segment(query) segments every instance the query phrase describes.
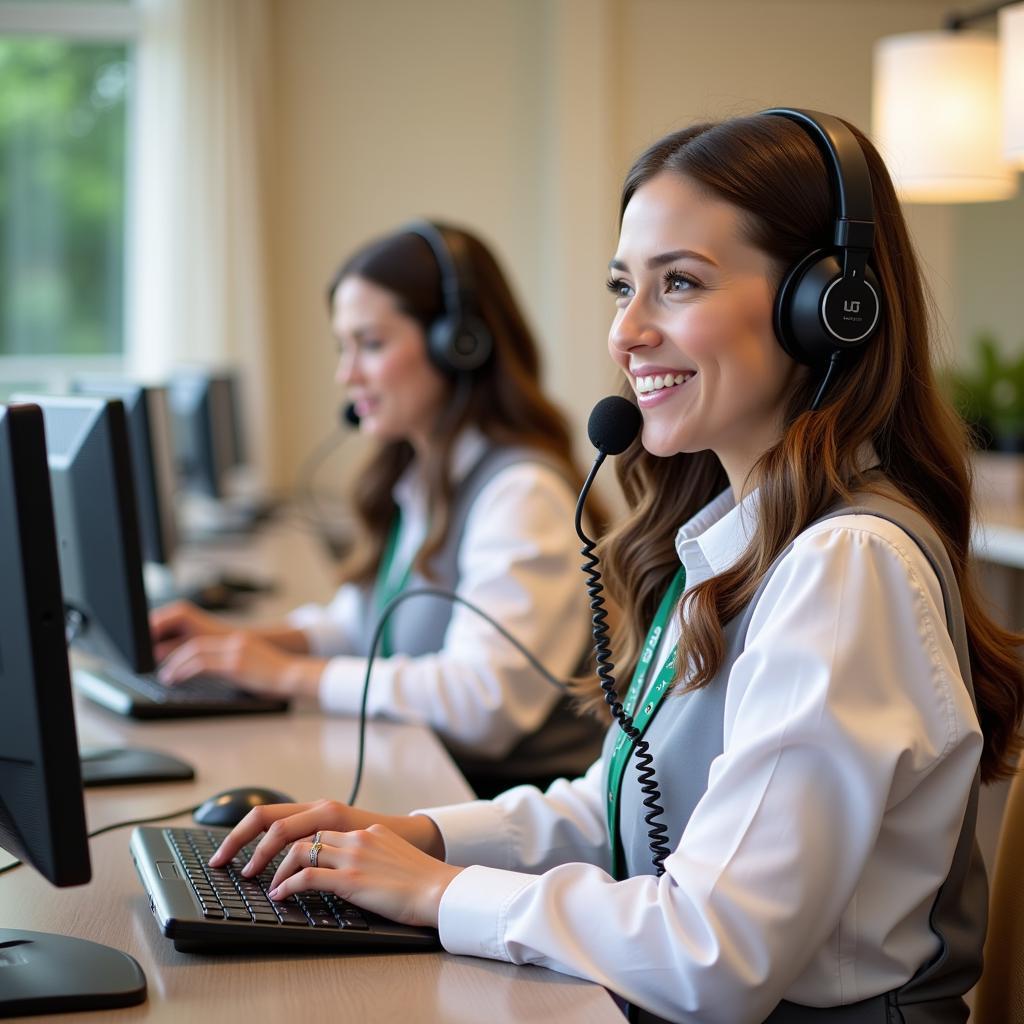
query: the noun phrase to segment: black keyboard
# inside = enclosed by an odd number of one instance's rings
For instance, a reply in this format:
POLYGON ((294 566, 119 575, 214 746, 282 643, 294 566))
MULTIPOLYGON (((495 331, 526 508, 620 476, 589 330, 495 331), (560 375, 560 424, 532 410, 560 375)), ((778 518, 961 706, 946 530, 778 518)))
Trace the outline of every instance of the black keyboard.
POLYGON ((223 829, 139 827, 133 831, 130 847, 136 870, 148 895, 151 909, 164 935, 172 939, 177 950, 188 952, 206 952, 222 950, 312 946, 343 950, 415 950, 436 949, 440 943, 435 929, 402 925, 362 909, 328 892, 306 892, 275 903, 266 893, 284 854, 279 855, 258 877, 245 878, 240 870, 252 855, 253 847, 245 847, 226 868, 212 869, 207 861, 229 830, 223 829))
POLYGON ((207 676, 198 676, 171 686, 163 684, 155 674, 135 674, 114 666, 104 668, 104 673, 125 688, 133 690, 155 702, 163 704, 241 702, 252 699, 250 695, 220 678, 207 676))
POLYGON ((368 930, 369 925, 362 911, 350 903, 330 893, 317 892, 303 893, 279 902, 272 901, 267 894, 272 879, 284 856, 282 851, 260 875, 250 878, 243 876, 239 868, 252 857, 254 846, 246 846, 228 868, 211 868, 207 862, 219 845, 221 839, 205 829, 167 829, 168 841, 177 854, 189 882, 200 904, 204 918, 236 920, 310 928, 344 928, 368 930))
POLYGON ((77 688, 93 701, 120 714, 138 718, 184 717, 241 713, 279 712, 288 709, 288 701, 282 698, 259 696, 240 689, 222 678, 202 676, 171 686, 164 685, 155 674, 132 672, 114 664, 104 664, 100 669, 92 666, 74 668, 73 679, 77 688))

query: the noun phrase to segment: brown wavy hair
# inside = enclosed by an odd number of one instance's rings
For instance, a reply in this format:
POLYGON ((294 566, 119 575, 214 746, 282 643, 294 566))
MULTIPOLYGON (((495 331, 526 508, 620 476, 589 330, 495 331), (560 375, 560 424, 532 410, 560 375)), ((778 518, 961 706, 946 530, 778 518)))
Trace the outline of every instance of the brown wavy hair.
MULTIPOLYGON (((818 381, 813 374, 798 374, 787 400, 783 436, 756 464, 747 485, 760 487, 759 523, 748 547, 735 566, 691 589, 679 647, 679 664, 693 671, 685 690, 706 687, 723 663, 723 626, 748 604, 772 562, 809 524, 859 491, 879 490, 878 478, 859 470, 855 455, 865 442, 874 445, 887 486, 932 524, 949 555, 963 602, 974 687, 984 739, 981 767, 985 782, 1012 774, 1021 745, 1017 732, 1024 709, 1024 669, 1020 651, 1024 638, 999 627, 987 613, 969 559, 973 504, 968 429, 938 388, 932 362, 926 302, 918 265, 890 178, 878 153, 863 134, 850 125, 866 156, 874 195, 876 238, 872 263, 886 296, 879 332, 856 362, 841 372, 820 411, 808 412, 818 381)), ((657 174, 676 173, 740 210, 744 237, 773 260, 779 274, 813 248, 830 248, 835 219, 828 169, 815 143, 801 127, 776 115, 753 115, 715 124, 700 124, 668 135, 648 148, 631 167, 621 192, 620 219, 634 193, 657 174)), ((636 442, 618 460, 618 475, 630 512, 601 545, 612 597, 623 610, 615 634, 620 679, 629 678, 656 607, 679 563, 673 541, 678 527, 729 485, 722 467, 711 451, 657 459, 636 442)))
MULTIPOLYGON (((493 338, 493 352, 483 368, 451 380, 447 412, 439 419, 431 452, 423 461, 427 485, 429 530, 414 567, 431 579, 430 561, 443 545, 449 526, 453 490, 450 469, 453 444, 462 429, 472 424, 496 445, 526 447, 548 456, 578 488, 583 478, 572 457, 570 428, 564 415, 541 390, 542 363, 538 346, 495 257, 480 239, 466 230, 438 224, 445 235, 460 235, 462 268, 471 275, 476 314, 484 320, 493 338)), ((427 241, 415 232, 400 231, 366 245, 341 264, 326 288, 329 312, 339 283, 351 276, 364 278, 393 294, 401 311, 427 329, 445 310, 440 266, 427 241)), ((397 508, 391 493, 398 479, 415 457, 409 441, 386 441, 375 448, 356 478, 352 499, 360 536, 339 568, 340 580, 367 584, 374 580, 397 508)))

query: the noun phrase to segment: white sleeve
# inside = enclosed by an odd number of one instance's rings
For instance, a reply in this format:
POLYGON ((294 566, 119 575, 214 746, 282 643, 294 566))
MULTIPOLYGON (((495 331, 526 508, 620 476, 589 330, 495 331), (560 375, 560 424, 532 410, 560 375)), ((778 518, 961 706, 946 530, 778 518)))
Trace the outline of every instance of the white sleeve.
POLYGON ((583 776, 570 782, 564 778, 556 779, 544 793, 534 786, 516 786, 490 801, 477 801, 411 812, 429 816, 438 827, 444 840, 446 862, 458 865, 487 865, 498 868, 538 873, 568 861, 580 861, 610 867, 610 852, 605 803, 602 786, 602 762, 598 759, 583 776))
POLYGON ((292 611, 287 618, 288 624, 302 631, 306 638, 310 654, 315 657, 326 658, 347 654, 354 649, 354 638, 360 622, 360 588, 353 584, 348 583, 341 586, 334 597, 327 605, 307 604, 292 611))
POLYGON ((536 964, 590 979, 671 1020, 719 1024, 762 1020, 783 997, 822 1006, 865 998, 871 966, 891 937, 880 924, 876 943, 855 950, 841 940, 840 919, 871 934, 871 913, 882 923, 925 908, 948 869, 980 751, 980 731, 946 631, 937 580, 911 540, 899 549, 870 529, 833 528, 804 534, 770 579, 751 622, 746 645, 729 676, 723 752, 712 764, 707 788, 659 878, 647 874, 616 883, 600 865, 566 863, 539 876, 484 866, 469 867, 452 882, 442 898, 439 923, 442 944, 451 952, 536 964), (895 855, 868 901, 851 898, 874 864, 882 824, 892 831, 895 855), (819 966, 820 987, 797 984, 812 965, 819 966))
MULTIPOLYGON (((573 526, 575 497, 565 480, 550 468, 536 463, 519 463, 499 472, 481 491, 467 517, 458 563, 458 593, 499 621, 558 678, 565 678, 575 669, 589 630, 589 611, 579 569, 578 545, 573 526)), ((440 651, 417 657, 399 655, 375 661, 367 706, 371 715, 418 722, 432 727, 455 750, 498 760, 546 720, 559 695, 492 626, 468 609, 456 604, 440 651)), ((347 713, 357 713, 366 660, 341 656, 330 661, 320 681, 320 700, 325 709, 347 713)))

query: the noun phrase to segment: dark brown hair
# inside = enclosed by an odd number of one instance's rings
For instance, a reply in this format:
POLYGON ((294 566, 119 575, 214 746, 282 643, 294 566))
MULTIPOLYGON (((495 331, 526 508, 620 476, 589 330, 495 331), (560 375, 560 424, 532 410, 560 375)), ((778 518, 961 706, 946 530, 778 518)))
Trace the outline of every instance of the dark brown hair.
MULTIPOLYGON (((984 739, 981 773, 986 782, 1012 773, 1021 742, 1016 735, 1024 707, 1023 637, 1004 630, 988 616, 969 562, 972 510, 968 431, 937 386, 931 355, 926 304, 917 262, 889 175, 872 143, 851 126, 866 155, 873 189, 877 230, 873 265, 889 302, 884 304, 880 330, 859 359, 840 374, 820 412, 808 412, 818 379, 799 374, 788 397, 783 438, 760 457, 749 482, 760 488, 759 523, 747 550, 733 567, 689 591, 678 663, 694 667, 686 689, 704 687, 724 661, 723 626, 748 604, 772 562, 810 523, 857 492, 879 487, 858 466, 855 455, 864 443, 873 444, 887 483, 932 524, 947 551, 958 583, 965 614, 973 682, 984 739)), ((625 177, 619 218, 636 191, 659 173, 677 174, 739 209, 745 238, 775 261, 779 274, 811 249, 830 247, 835 218, 827 168, 813 140, 798 126, 780 116, 756 115, 714 124, 701 124, 665 136, 641 155, 625 177)), ((618 625, 619 679, 630 677, 645 633, 678 562, 673 543, 676 529, 729 484, 712 451, 656 459, 635 442, 618 461, 618 475, 631 512, 602 545, 613 598, 626 610, 618 625)))
MULTIPOLYGON (((454 400, 438 425, 435 445, 424 462, 428 493, 429 532, 415 562, 417 570, 430 577, 430 561, 445 541, 453 493, 450 466, 453 443, 464 426, 473 425, 495 444, 527 447, 543 453, 562 466, 568 479, 578 486, 582 477, 572 458, 570 430, 564 415, 541 391, 541 357, 533 335, 494 256, 478 237, 464 230, 443 225, 444 233, 461 235, 463 258, 471 272, 477 312, 489 328, 494 341, 492 356, 482 368, 451 382, 454 400)), ((399 309, 427 329, 444 311, 441 270, 428 242, 416 233, 401 231, 367 244, 343 263, 329 282, 327 297, 329 310, 337 287, 345 278, 357 276, 380 286, 395 296, 399 309)), ((413 447, 405 440, 385 442, 374 450, 366 467, 357 475, 352 501, 362 536, 338 571, 343 581, 370 582, 375 576, 396 510, 391 490, 413 458, 413 447)))

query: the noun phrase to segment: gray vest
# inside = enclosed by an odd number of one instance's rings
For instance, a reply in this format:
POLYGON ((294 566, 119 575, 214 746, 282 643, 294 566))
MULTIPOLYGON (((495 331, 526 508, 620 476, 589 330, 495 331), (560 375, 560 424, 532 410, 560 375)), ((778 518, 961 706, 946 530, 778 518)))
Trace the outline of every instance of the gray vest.
MULTIPOLYGON (((831 1008, 808 1007, 782 1001, 764 1024, 962 1024, 969 1015, 962 997, 979 977, 987 917, 987 880, 974 836, 980 775, 976 773, 949 874, 935 897, 929 924, 941 943, 936 956, 898 989, 855 1004, 831 1008)), ((724 627, 725 656, 721 669, 706 687, 683 695, 668 695, 645 733, 654 755, 671 848, 675 848, 696 804, 706 791, 711 762, 724 748, 724 703, 731 667, 744 647, 751 616, 770 577, 790 547, 775 560, 748 606, 724 627)), ((819 521, 850 514, 871 514, 890 521, 905 531, 924 553, 938 577, 944 601, 947 629, 954 643, 961 675, 974 699, 964 619, 957 582, 947 555, 932 527, 921 516, 896 501, 873 494, 858 495, 857 506, 835 509, 819 521)), ((653 873, 647 828, 633 761, 624 773, 619 807, 622 846, 629 875, 653 873)), ((629 1019, 646 1024, 658 1024, 661 1018, 634 1006, 629 1019)), ((615 727, 606 736, 604 756, 606 766, 618 731, 615 727)))
MULTIPOLYGON (((478 794, 491 794, 518 783, 531 782, 542 785, 559 776, 574 777, 583 773, 598 758, 606 722, 574 712, 570 699, 563 695, 539 730, 523 738, 501 761, 452 752, 457 764, 478 794)), ((488 447, 454 492, 448 532, 443 545, 430 562, 435 576, 431 581, 415 570, 405 588, 432 587, 457 591, 459 554, 466 520, 480 492, 501 470, 522 462, 541 463, 562 472, 558 464, 538 451, 519 447, 488 447)), ((400 604, 390 619, 393 650, 414 657, 441 650, 453 611, 452 601, 425 595, 400 604)), ((363 587, 359 635, 361 641, 353 653, 366 656, 378 614, 373 586, 363 587)), ((590 645, 587 639, 579 653, 581 664, 587 656, 590 645)), ((582 601, 583 579, 580 583, 582 601)))

